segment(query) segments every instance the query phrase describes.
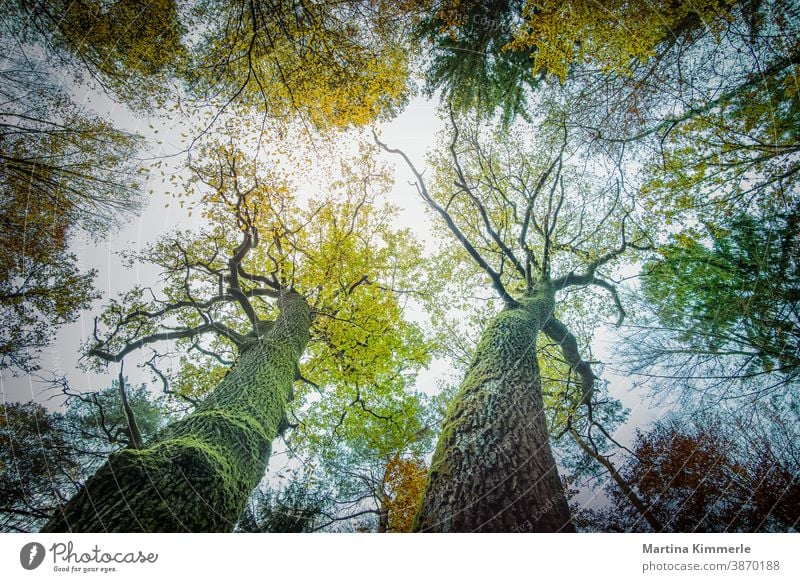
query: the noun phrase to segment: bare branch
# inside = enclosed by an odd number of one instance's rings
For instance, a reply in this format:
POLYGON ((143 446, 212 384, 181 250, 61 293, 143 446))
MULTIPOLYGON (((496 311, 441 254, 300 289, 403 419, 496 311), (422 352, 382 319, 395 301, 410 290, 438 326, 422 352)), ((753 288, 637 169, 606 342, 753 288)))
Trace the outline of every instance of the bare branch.
POLYGON ((123 410, 126 418, 127 425, 128 447, 136 449, 142 448, 142 437, 132 409, 128 400, 123 372, 124 361, 120 363, 120 368, 118 378, 118 386, 121 398, 123 410))
POLYGON ((507 259, 511 261, 517 271, 524 277, 526 276, 526 271, 524 267, 509 247, 505 243, 492 225, 485 207, 469 186, 461 166, 456 147, 459 135, 459 131, 451 106, 450 111, 450 117, 453 129, 453 138, 450 145, 450 149, 451 155, 458 180, 455 185, 465 192, 479 212, 485 229, 491 238, 498 246, 507 259))
POLYGON ((378 139, 377 134, 373 131, 374 138, 378 146, 388 153, 400 155, 404 160, 416 178, 416 187, 420 196, 427 205, 443 218, 449 229, 482 270, 488 274, 496 291, 507 306, 518 306, 518 302, 508 293, 503 284, 500 276, 486 261, 471 243, 455 223, 449 213, 436 202, 429 193, 424 182, 422 175, 416 168, 408 157, 402 150, 390 148, 378 139))
POLYGON ((163 392, 166 394, 177 396, 195 406, 199 405, 199 401, 188 396, 174 392, 169 386, 169 383, 165 375, 157 368, 153 362, 156 356, 156 354, 145 363, 161 381, 163 386, 163 392))
POLYGON ((553 286, 556 291, 562 290, 571 286, 579 286, 596 285, 608 291, 611 295, 619 315, 616 326, 620 328, 626 316, 626 313, 622 305, 617 289, 612 283, 593 274, 574 275, 574 272, 553 281, 553 286))
POLYGON ((226 337, 240 349, 248 343, 247 338, 223 324, 210 322, 195 327, 166 331, 152 334, 129 342, 118 353, 111 353, 98 347, 93 348, 89 351, 89 355, 97 357, 108 362, 120 362, 128 354, 149 344, 164 341, 195 337, 207 333, 214 333, 226 337))

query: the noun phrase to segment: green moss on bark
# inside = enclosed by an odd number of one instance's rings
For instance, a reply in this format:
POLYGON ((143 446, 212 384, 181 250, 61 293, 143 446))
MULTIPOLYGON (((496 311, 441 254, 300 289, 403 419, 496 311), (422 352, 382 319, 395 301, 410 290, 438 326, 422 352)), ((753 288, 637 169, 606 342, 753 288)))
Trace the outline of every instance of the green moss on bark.
POLYGON ((429 478, 414 526, 415 531, 558 531, 571 529, 568 510, 549 444, 543 408, 540 379, 535 346, 536 336, 554 310, 554 293, 550 284, 543 284, 519 301, 519 307, 506 309, 496 316, 484 332, 460 389, 447 414, 432 462, 429 478))
POLYGON ((42 531, 231 531, 251 492, 263 475, 270 453, 272 440, 277 436, 291 392, 297 364, 309 338, 311 316, 309 306, 299 294, 291 293, 283 298, 280 314, 274 325, 242 353, 239 362, 192 414, 168 427, 143 449, 121 451, 112 455, 76 496, 46 526, 42 531))

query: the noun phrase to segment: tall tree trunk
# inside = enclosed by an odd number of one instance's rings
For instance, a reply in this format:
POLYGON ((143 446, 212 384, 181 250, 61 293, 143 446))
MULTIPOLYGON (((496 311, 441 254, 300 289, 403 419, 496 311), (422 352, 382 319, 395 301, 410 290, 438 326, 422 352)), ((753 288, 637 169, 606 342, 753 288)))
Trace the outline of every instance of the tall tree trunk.
POLYGON ((389 512, 387 502, 388 501, 385 496, 381 495, 380 500, 380 506, 378 512, 379 519, 377 533, 387 533, 389 530, 389 512))
POLYGON ((214 532, 231 531, 244 508, 247 498, 263 476, 271 451, 271 443, 285 419, 285 406, 290 398, 297 364, 309 338, 311 314, 306 300, 295 292, 288 292, 282 297, 279 316, 272 326, 241 353, 239 361, 209 396, 187 417, 170 425, 141 450, 129 449, 114 453, 77 494, 43 528, 43 532, 214 532))
POLYGON ((573 531, 566 499, 549 444, 549 436, 543 409, 541 382, 535 347, 536 336, 554 310, 554 293, 551 286, 545 283, 519 302, 522 306, 503 310, 485 330, 459 392, 447 415, 432 461, 430 474, 414 526, 414 531, 465 532, 481 531, 510 532, 522 531, 539 532, 573 531))

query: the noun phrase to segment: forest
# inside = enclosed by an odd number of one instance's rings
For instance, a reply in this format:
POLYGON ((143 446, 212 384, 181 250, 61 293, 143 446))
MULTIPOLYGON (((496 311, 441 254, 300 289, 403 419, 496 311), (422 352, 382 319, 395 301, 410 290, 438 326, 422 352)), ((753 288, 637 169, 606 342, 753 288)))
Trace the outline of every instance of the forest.
POLYGON ((5 0, 0 7, 0 462, 0 532, 797 532, 800 524, 800 4, 791 0, 5 0))

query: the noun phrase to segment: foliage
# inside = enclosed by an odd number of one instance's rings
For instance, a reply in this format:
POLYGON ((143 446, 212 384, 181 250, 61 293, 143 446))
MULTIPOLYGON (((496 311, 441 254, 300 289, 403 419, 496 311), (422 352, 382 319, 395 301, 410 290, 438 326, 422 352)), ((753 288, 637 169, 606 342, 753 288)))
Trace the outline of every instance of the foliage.
POLYGON ((618 165, 624 185, 641 191, 644 206, 653 216, 653 229, 664 223, 678 227, 702 213, 702 220, 717 220, 737 207, 778 209, 791 199, 797 172, 798 61, 797 5, 780 0, 773 2, 617 2, 603 3, 533 0, 523 3, 442 2, 431 12, 428 31, 432 49, 426 72, 428 82, 459 109, 465 104, 485 113, 499 109, 506 123, 518 114, 527 119, 551 115, 553 106, 562 113, 574 138, 592 147, 592 155, 618 165), (492 53, 501 52, 506 60, 521 62, 502 79, 487 80, 483 70, 504 62, 492 53), (512 98, 488 98, 479 103, 486 90, 471 83, 481 83, 512 98), (541 81, 549 72, 562 81, 561 86, 541 81), (511 90, 527 83, 534 91, 511 90), (487 50, 485 38, 490 38, 495 48, 487 50))
POLYGON ((80 473, 80 464, 61 429, 63 417, 57 414, 48 413, 41 405, 30 402, 25 404, 11 403, 0 405, 0 501, 0 528, 4 531, 29 531, 29 527, 46 519, 71 488, 80 473))
POLYGON ((606 320, 625 316, 612 279, 624 253, 649 248, 649 238, 634 210, 636 197, 619 188, 614 175, 608 175, 602 166, 581 165, 585 150, 566 141, 563 126, 518 124, 511 127, 479 121, 467 116, 452 120, 453 127, 430 162, 433 172, 429 188, 422 195, 429 195, 436 220, 433 224, 439 240, 443 241, 441 254, 434 262, 443 279, 442 289, 426 303, 436 327, 443 330, 442 348, 463 366, 469 363, 476 340, 474 331, 486 325, 503 304, 512 305, 526 296, 538 281, 558 281, 557 317, 569 318, 583 343, 588 343, 594 330, 606 320), (448 224, 451 220, 458 233, 448 224))
MULTIPOLYGON (((107 360, 114 351, 128 353, 144 337, 147 344, 167 339, 161 332, 169 328, 176 342, 171 352, 157 352, 156 361, 168 353, 178 354, 188 375, 177 381, 181 392, 192 397, 202 396, 209 377, 217 377, 233 364, 244 344, 276 315, 275 297, 280 290, 293 289, 304 295, 313 312, 312 341, 301 364, 303 375, 319 385, 367 385, 394 371, 396 361, 407 360, 411 370, 427 359, 422 336, 413 324, 404 321, 400 298, 406 289, 413 290, 422 265, 420 250, 407 231, 391 228, 390 220, 397 210, 379 200, 388 183, 385 172, 367 155, 342 166, 342 176, 330 178, 321 195, 304 202, 296 195, 290 176, 276 169, 263 170, 260 162, 224 144, 205 150, 192 170, 190 187, 197 190, 201 200, 196 207, 204 215, 208 226, 199 233, 180 232, 165 236, 141 252, 127 254, 127 261, 149 262, 159 267, 165 279, 162 299, 151 289, 134 288, 109 304, 97 324, 108 326, 109 334, 93 350, 107 360), (198 380, 192 389, 189 376, 198 380)), ((262 161, 270 155, 262 151, 262 161)))
POLYGON ((617 0, 600 4, 580 0, 564 2, 553 0, 527 0, 520 14, 524 23, 515 30, 513 41, 508 44, 507 49, 528 51, 533 57, 533 73, 543 70, 565 81, 572 63, 596 65, 605 72, 629 74, 632 60, 644 62, 657 55, 659 46, 666 42, 676 43, 682 35, 688 36, 700 26, 714 28, 716 20, 724 20, 728 15, 726 8, 728 2, 717 0, 705 0, 700 2, 630 1, 617 0))
POLYGON ((42 55, 16 37, 18 20, 10 19, 0 30, 0 49, 7 57, 0 68, 0 238, 0 310, 7 324, 0 337, 0 368, 10 368, 15 371, 31 371, 37 367, 37 353, 50 343, 58 326, 74 321, 97 295, 93 287, 94 271, 81 271, 77 257, 66 249, 78 228, 98 239, 119 224, 120 219, 137 211, 140 205, 137 188, 137 172, 133 157, 140 144, 139 140, 73 102, 68 88, 54 79, 42 55))
MULTIPOLYGON (((460 111, 472 110, 491 115, 498 107, 503 113, 505 122, 517 115, 527 117, 525 106, 529 93, 538 86, 540 78, 529 74, 529 51, 510 49, 511 33, 517 13, 523 8, 522 0, 446 0, 424 7, 415 26, 415 37, 430 49, 426 66, 426 93, 431 96, 441 89, 443 99, 460 111)), ((405 9, 412 15, 421 8, 413 4, 405 9)))
POLYGON ((305 533, 313 531, 315 523, 319 520, 324 509, 329 505, 329 501, 313 492, 305 485, 297 481, 292 481, 287 487, 279 491, 267 489, 257 489, 240 520, 237 526, 237 531, 248 533, 305 533))
POLYGON ((76 321, 83 310, 89 308, 92 301, 100 295, 92 287, 95 271, 80 273, 77 257, 62 250, 52 253, 45 262, 38 262, 25 258, 24 254, 8 256, 5 248, 0 254, 4 274, 7 278, 0 280, 0 316, 7 323, 0 332, 0 369, 11 369, 14 373, 23 372, 30 373, 38 368, 38 354, 51 343, 59 326, 76 321))
POLYGON ((142 109, 151 107, 153 98, 163 102, 168 81, 178 70, 187 53, 181 38, 185 32, 185 26, 179 17, 179 3, 174 0, 152 0, 145 3, 134 0, 116 0, 109 2, 94 0, 13 0, 3 5, 11 11, 10 29, 23 41, 40 44, 64 65, 79 75, 87 73, 115 98, 142 109))
MULTIPOLYGON (((79 393, 71 395, 65 413, 52 412, 35 402, 7 403, 0 406, 0 507, 0 531, 35 531, 59 507, 69 499, 109 453, 130 444, 124 436, 127 432, 127 420, 122 410, 119 386, 115 385, 95 393, 79 393)), ((147 440, 159 429, 170 414, 163 401, 153 397, 145 385, 140 385, 128 390, 129 402, 142 436, 147 440)))
POLYGON ((707 221, 722 222, 734 212, 787 212, 797 198, 798 154, 800 147, 797 129, 800 123, 800 94, 798 90, 798 55, 758 65, 768 67, 755 82, 745 83, 717 99, 712 107, 700 108, 689 118, 673 126, 662 142, 660 155, 648 164, 643 189, 650 209, 666 208, 669 221, 693 211, 707 221))
POLYGON ((285 438, 291 457, 302 464, 302 474, 293 477, 318 491, 316 496, 329 500, 314 529, 331 530, 352 529, 378 531, 395 531, 392 522, 395 509, 406 516, 410 524, 421 489, 413 501, 415 483, 405 479, 413 476, 413 467, 404 464, 420 458, 430 451, 438 420, 437 415, 440 399, 411 389, 418 364, 398 359, 396 373, 372 385, 332 385, 319 392, 299 391, 292 415, 296 422, 285 438))
POLYGON ((738 393, 729 382, 733 379, 748 383, 747 392, 763 393, 770 389, 791 384, 798 375, 798 341, 800 334, 798 279, 798 214, 796 209, 788 214, 778 214, 759 219, 743 213, 733 216, 722 226, 707 225, 703 230, 677 235, 671 244, 659 249, 659 256, 646 264, 642 280, 643 299, 650 304, 657 319, 645 333, 638 331, 631 333, 637 347, 631 350, 631 357, 641 366, 659 364, 663 374, 680 378, 702 377, 727 379, 724 386, 712 393, 733 395, 738 393))
POLYGON ((190 81, 196 91, 224 107, 233 102, 257 109, 271 120, 299 118, 317 128, 343 129, 353 125, 364 125, 401 104, 406 94, 407 50, 399 43, 403 23, 386 21, 385 14, 391 11, 391 2, 370 3, 361 1, 300 3, 281 0, 268 5, 257 2, 204 0, 195 6, 195 17, 208 24, 194 56, 196 61, 189 71, 190 81))
POLYGON ((424 461, 416 458, 402 458, 398 454, 389 461, 386 470, 385 483, 388 490, 388 497, 386 510, 388 515, 388 530, 392 532, 410 532, 417 509, 422 496, 428 469, 424 461))
MULTIPOLYGON (((663 421, 646 433, 639 432, 630 457, 621 471, 627 481, 634 485, 647 504, 669 531, 685 532, 764 531, 786 531, 796 527, 800 502, 800 468, 795 457, 797 438, 795 422, 796 409, 768 404, 754 409, 757 413, 752 416, 714 414, 692 420, 678 419, 663 421)), ((607 523, 600 527, 628 531, 645 530, 643 519, 618 492, 612 491, 613 505, 598 516, 607 523)))

